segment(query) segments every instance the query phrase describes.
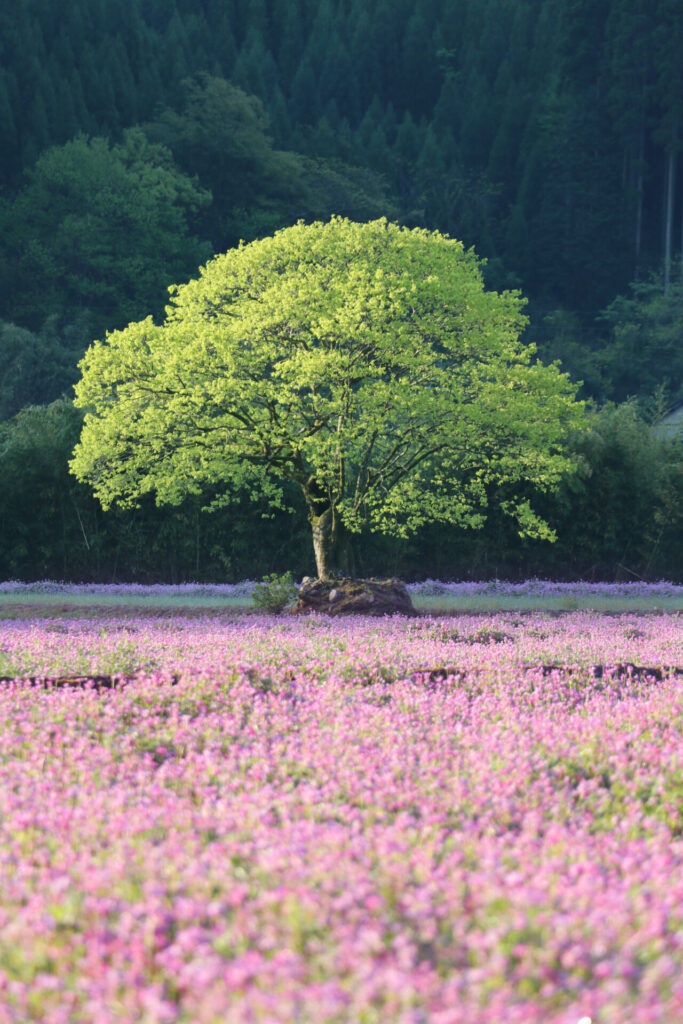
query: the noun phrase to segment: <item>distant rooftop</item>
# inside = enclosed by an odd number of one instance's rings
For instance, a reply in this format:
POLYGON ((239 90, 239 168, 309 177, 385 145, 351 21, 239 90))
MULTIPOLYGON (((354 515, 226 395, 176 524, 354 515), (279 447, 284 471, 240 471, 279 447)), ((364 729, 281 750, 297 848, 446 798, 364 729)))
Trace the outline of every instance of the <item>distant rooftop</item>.
POLYGON ((683 432, 683 401, 680 401, 670 409, 670 410, 659 422, 656 427, 656 432, 663 436, 673 436, 679 433, 683 432))

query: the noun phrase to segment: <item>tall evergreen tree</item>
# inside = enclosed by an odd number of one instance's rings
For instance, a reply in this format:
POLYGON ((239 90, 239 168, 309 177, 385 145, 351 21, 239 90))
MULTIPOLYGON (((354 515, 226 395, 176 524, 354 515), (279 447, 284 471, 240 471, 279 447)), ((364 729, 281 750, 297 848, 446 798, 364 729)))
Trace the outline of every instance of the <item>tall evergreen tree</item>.
POLYGON ((672 266, 675 249, 683 256, 683 212, 680 221, 681 229, 680 242, 675 236, 674 217, 679 201, 683 140, 683 10, 675 0, 657 0, 656 9, 658 17, 654 35, 657 42, 658 63, 655 87, 659 113, 655 127, 654 137, 662 146, 664 159, 665 201, 663 235, 664 290, 668 291, 671 281, 672 266))
POLYGON ((244 44, 235 62, 231 77, 232 81, 246 93, 256 96, 264 103, 268 102, 275 92, 279 85, 277 68, 272 55, 266 47, 263 37, 258 29, 252 28, 249 32, 244 44))
POLYGON ((0 71, 0 149, 2 153, 0 168, 2 180, 7 183, 12 180, 17 172, 20 160, 19 139, 13 112, 11 96, 8 80, 8 76, 0 71))
POLYGON ((606 52, 609 73, 607 101, 623 154, 622 215, 632 257, 633 278, 639 277, 643 249, 643 219, 644 215, 647 131, 651 102, 654 47, 652 9, 649 0, 613 0, 606 28, 606 52))

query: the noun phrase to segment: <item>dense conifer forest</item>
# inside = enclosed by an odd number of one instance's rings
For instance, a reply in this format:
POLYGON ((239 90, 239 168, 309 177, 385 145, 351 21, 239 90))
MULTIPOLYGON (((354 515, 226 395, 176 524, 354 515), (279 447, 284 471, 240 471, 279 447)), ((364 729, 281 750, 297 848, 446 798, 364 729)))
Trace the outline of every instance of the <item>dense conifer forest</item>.
POLYGON ((198 499, 177 509, 103 514, 87 491, 68 476, 66 464, 81 422, 70 401, 78 361, 91 341, 146 315, 162 315, 169 285, 189 279, 210 255, 292 224, 342 214, 360 222, 380 217, 448 232, 485 258, 488 287, 520 289, 529 300, 527 337, 544 360, 560 359, 593 404, 594 430, 578 441, 585 470, 554 497, 540 497, 561 538, 556 545, 523 543, 494 515, 478 535, 430 530, 409 544, 362 540, 360 568, 447 577, 466 574, 644 575, 680 573, 681 453, 650 426, 683 398, 683 13, 679 0, 67 0, 14 0, 0 9, 0 515, 0 576, 94 578, 230 578, 310 565, 305 522, 283 516, 272 524, 272 541, 255 552, 249 522, 261 512, 250 504, 209 516, 198 499))

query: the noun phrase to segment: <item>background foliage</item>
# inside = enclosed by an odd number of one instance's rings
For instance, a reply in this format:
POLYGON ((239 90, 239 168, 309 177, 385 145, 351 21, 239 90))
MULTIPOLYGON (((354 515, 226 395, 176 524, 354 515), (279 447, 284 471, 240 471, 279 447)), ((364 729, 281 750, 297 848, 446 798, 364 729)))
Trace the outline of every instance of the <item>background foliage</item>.
MULTIPOLYGON (((0 567, 4 578, 104 581, 127 579, 143 582, 234 581, 291 569, 298 578, 315 570, 304 501, 294 486, 284 497, 296 514, 274 513, 245 494, 237 506, 208 513, 200 509, 213 495, 186 499, 179 508, 157 508, 150 499, 139 510, 103 512, 89 488, 77 483, 66 466, 80 434, 81 415, 68 400, 59 400, 48 406, 29 408, 0 425, 0 567)), ((533 576, 567 579, 683 578, 683 557, 680 540, 683 512, 683 453, 680 445, 658 436, 633 403, 594 412, 592 432, 576 438, 573 448, 585 458, 582 472, 553 496, 535 495, 536 508, 557 528, 558 542, 521 541, 509 519, 493 510, 483 530, 475 531, 439 526, 426 528, 408 541, 362 533, 355 553, 360 574, 402 575, 408 578, 526 578, 533 576)))

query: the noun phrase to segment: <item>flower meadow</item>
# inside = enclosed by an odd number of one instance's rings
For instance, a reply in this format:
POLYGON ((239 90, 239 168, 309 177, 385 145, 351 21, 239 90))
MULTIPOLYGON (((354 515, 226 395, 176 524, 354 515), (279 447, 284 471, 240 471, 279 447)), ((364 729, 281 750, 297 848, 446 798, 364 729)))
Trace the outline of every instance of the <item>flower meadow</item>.
POLYGON ((0 685, 0 1024, 118 1024, 176 1022, 191 1024, 579 1024, 679 1024, 683 1019, 683 678, 671 668, 683 665, 683 633, 679 615, 574 612, 337 620, 256 615, 4 620, 0 624, 1 675, 115 674, 122 678, 115 689, 42 687, 20 679, 0 685), (658 668, 656 675, 614 671, 618 663, 658 668))
MULTIPOLYGON (((623 583, 560 582, 533 579, 518 583, 501 580, 445 582, 431 579, 407 584, 409 592, 414 595, 463 596, 491 595, 548 597, 569 595, 574 596, 588 595, 608 597, 683 597, 683 585, 665 581, 650 582, 638 581, 623 583)), ((110 596, 117 595, 145 597, 162 596, 183 597, 227 597, 250 596, 259 582, 247 579, 236 583, 212 584, 192 583, 178 584, 94 583, 74 584, 51 580, 28 582, 12 580, 0 582, 0 594, 58 594, 110 596)))

